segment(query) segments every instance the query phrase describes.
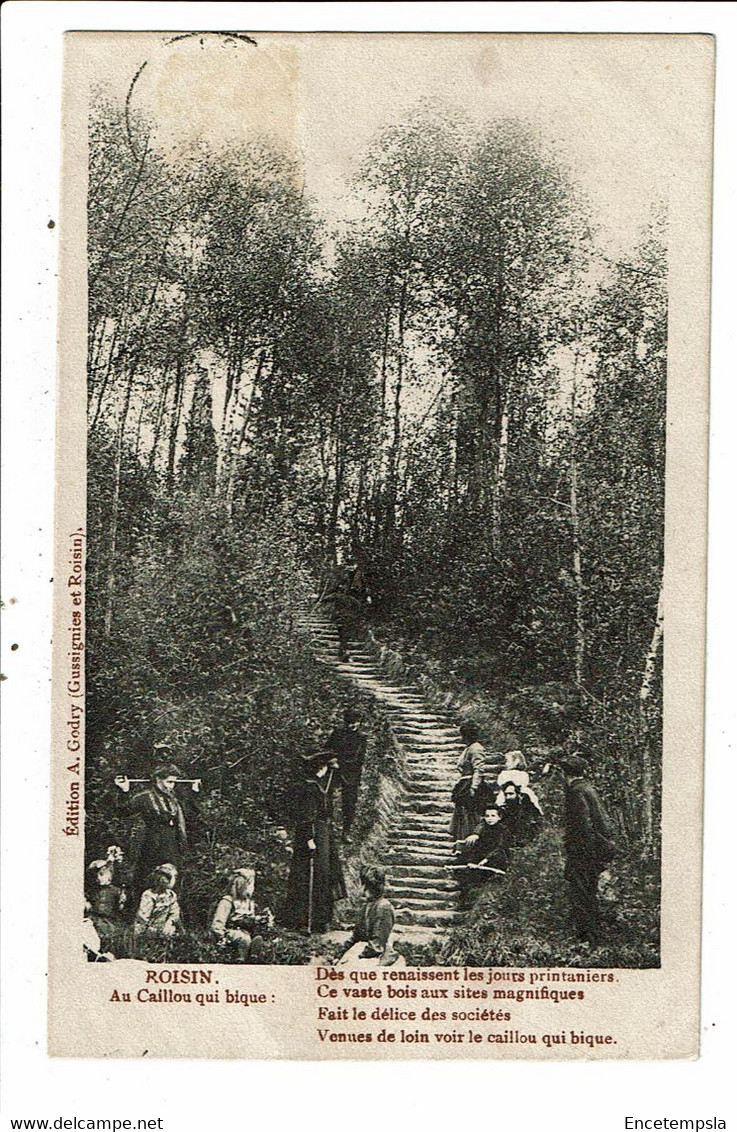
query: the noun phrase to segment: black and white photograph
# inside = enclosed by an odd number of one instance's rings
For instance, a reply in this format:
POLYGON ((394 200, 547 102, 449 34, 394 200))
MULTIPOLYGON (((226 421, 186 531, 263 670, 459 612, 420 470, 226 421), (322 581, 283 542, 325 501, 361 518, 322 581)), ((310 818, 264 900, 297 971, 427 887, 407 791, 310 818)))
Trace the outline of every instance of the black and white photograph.
MULTIPOLYGON (((501 47, 485 41, 433 43, 377 38, 372 53, 395 80, 368 101, 372 72, 331 104, 331 69, 350 44, 331 36, 317 54, 324 71, 307 132, 294 101, 295 48, 240 32, 128 38, 125 67, 115 61, 116 37, 101 37, 89 107, 85 799, 85 954, 89 960, 309 964, 648 968, 660 965, 660 821, 668 248, 667 183, 630 135, 597 139, 597 165, 575 119, 515 98, 501 47)), ((549 63, 567 68, 565 44, 549 63)))
POLYGON ((713 41, 709 36, 71 30, 65 38, 59 300, 50 854, 49 1045, 53 1057, 613 1059, 691 1057, 698 1048, 706 505, 706 448, 713 41))

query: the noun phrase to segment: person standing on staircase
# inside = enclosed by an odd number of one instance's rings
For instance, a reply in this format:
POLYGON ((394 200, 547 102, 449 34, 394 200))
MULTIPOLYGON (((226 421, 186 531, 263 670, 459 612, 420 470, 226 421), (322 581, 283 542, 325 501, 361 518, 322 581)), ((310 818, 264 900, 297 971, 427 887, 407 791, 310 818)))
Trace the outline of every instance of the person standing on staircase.
POLYGON ((477 724, 465 721, 460 727, 460 734, 464 748, 457 767, 460 776, 454 787, 451 796, 455 806, 450 828, 450 834, 454 841, 464 841, 473 831, 478 821, 478 792, 482 783, 486 757, 484 749, 480 741, 480 734, 477 724))
POLYGON ((327 741, 327 747, 337 758, 340 780, 342 811, 342 832, 344 839, 348 839, 354 818, 367 744, 367 736, 360 731, 361 716, 354 708, 347 708, 344 713, 342 726, 333 730, 327 741))
POLYGON ((369 593, 365 573, 361 566, 350 562, 336 568, 331 590, 327 596, 332 606, 339 640, 339 659, 344 662, 350 661, 348 648, 352 638, 362 631, 364 618, 367 607, 371 605, 371 597, 369 593))
POLYGON ((332 918, 334 901, 347 896, 333 823, 333 796, 339 781, 338 762, 329 752, 324 751, 306 760, 302 787, 298 801, 298 812, 293 844, 293 854, 282 921, 285 926, 312 933, 325 931, 332 918))

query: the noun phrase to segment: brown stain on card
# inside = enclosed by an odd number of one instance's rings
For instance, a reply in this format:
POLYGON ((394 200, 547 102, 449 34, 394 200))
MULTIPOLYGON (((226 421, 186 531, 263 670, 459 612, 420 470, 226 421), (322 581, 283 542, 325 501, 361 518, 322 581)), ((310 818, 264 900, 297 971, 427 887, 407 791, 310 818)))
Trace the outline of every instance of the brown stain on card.
POLYGON ((296 155, 298 66, 296 47, 272 43, 258 45, 214 37, 196 37, 175 43, 149 61, 144 81, 149 88, 145 101, 157 120, 166 121, 172 153, 184 154, 205 140, 214 149, 264 142, 291 156, 296 155))
POLYGON ((495 46, 487 45, 476 53, 472 61, 472 67, 474 74, 481 86, 488 87, 501 78, 503 69, 499 50, 495 46))

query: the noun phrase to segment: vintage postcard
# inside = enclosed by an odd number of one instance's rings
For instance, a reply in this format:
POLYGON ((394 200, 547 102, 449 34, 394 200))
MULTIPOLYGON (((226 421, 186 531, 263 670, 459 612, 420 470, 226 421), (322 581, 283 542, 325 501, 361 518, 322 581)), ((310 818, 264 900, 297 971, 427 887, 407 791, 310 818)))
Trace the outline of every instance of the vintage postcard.
POLYGON ((172 32, 67 34, 63 126, 50 903, 49 1050, 58 1057, 684 1059, 698 1054, 706 485, 713 38, 687 35, 412 34, 172 32))

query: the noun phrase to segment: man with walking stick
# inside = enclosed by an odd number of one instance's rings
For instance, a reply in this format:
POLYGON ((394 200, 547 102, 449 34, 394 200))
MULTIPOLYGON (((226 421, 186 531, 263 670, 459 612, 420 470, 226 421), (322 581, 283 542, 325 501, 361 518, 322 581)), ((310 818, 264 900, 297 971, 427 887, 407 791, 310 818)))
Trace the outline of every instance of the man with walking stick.
POLYGON ((332 918, 334 901, 346 896, 346 892, 333 823, 332 799, 339 780, 337 760, 327 751, 306 759, 303 770, 304 778, 298 801, 298 813, 293 845, 293 855, 282 922, 286 926, 312 933, 325 931, 332 918))

